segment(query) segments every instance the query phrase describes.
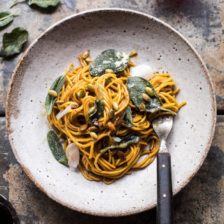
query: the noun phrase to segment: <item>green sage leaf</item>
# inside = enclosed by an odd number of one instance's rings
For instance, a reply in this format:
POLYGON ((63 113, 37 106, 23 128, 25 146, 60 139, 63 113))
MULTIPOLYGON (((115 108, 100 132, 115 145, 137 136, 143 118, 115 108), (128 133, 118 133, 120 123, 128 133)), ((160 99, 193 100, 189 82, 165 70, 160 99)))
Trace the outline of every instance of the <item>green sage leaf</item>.
POLYGON ((155 109, 160 108, 161 104, 161 102, 153 87, 150 82, 143 78, 139 77, 129 77, 127 83, 127 85, 130 97, 135 106, 141 110, 141 111, 154 112, 155 109), (142 96, 142 95, 146 93, 145 91, 146 87, 147 87, 151 88, 154 94, 153 96, 150 96, 150 100, 149 101, 145 101, 142 96), (143 103, 145 106, 142 108, 143 103))
POLYGON ((130 107, 131 106, 128 106, 125 111, 124 114, 124 119, 123 117, 124 122, 123 123, 125 126, 130 128, 130 126, 131 128, 133 124, 132 111, 130 107))
POLYGON ((33 6, 38 6, 38 7, 46 9, 46 8, 51 7, 55 7, 59 5, 60 1, 61 0, 28 0, 28 5, 33 6))
POLYGON ((52 152, 52 153, 57 161, 67 166, 68 164, 68 163, 62 144, 61 145, 60 140, 56 133, 52 130, 50 130, 47 135, 48 144, 52 152))
POLYGON ((99 118, 103 116, 104 109, 104 105, 102 101, 103 100, 96 100, 94 104, 94 106, 95 110, 89 115, 89 123, 93 123, 99 119, 99 118))
MULTIPOLYGON (((58 95, 61 90, 65 80, 65 76, 59 76, 53 83, 50 88, 50 90, 53 90, 57 92, 58 95)), ((50 115, 52 111, 54 104, 56 100, 56 97, 52 96, 49 95, 49 93, 46 97, 45 102, 45 108, 48 115, 50 115)))
POLYGON ((176 113, 170 110, 162 108, 162 103, 154 88, 150 82, 145 79, 141 77, 129 77, 127 83, 128 90, 129 92, 130 98, 134 104, 140 111, 145 111, 154 114, 150 117, 153 118, 157 117, 157 115, 176 115, 176 113), (144 92, 145 95, 146 93, 146 87, 148 87, 152 89, 153 94, 151 94, 150 99, 151 100, 145 101, 142 96, 144 92))
POLYGON ((28 32, 24 29, 20 27, 16 27, 11 33, 5 33, 3 36, 3 44, 2 48, 0 52, 0 57, 10 57, 20 53, 21 52, 23 47, 28 40, 28 32))
POLYGON ((110 69, 113 70, 114 73, 117 73, 123 71, 128 65, 129 57, 126 53, 117 51, 118 50, 111 49, 110 49, 103 51, 94 61, 92 65, 91 63, 90 70, 90 74, 93 76, 98 76, 102 75, 105 71, 106 69, 110 69))
POLYGON ((13 21, 15 15, 9 12, 0 12, 0 28, 1 28, 6 26, 13 21))
MULTIPOLYGON (((117 149, 124 149, 130 146, 131 144, 135 144, 139 142, 140 138, 139 136, 130 134, 130 135, 123 137, 124 138, 118 137, 121 138, 121 142, 119 139, 118 143, 120 144, 114 144, 113 146, 113 144, 100 150, 101 154, 102 154, 108 151, 108 150, 117 149)), ((114 140, 116 141, 115 138, 114 140)))

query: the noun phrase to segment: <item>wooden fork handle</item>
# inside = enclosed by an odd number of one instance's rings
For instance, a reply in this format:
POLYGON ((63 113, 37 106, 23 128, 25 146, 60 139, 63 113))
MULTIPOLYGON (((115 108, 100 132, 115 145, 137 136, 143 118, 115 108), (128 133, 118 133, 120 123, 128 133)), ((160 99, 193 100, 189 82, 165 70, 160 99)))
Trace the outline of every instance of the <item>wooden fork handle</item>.
POLYGON ((162 153, 158 153, 157 158, 157 204, 158 202, 157 209, 157 223, 160 224, 172 224, 173 222, 172 201, 172 188, 171 169, 171 165, 170 154, 166 152, 162 153))

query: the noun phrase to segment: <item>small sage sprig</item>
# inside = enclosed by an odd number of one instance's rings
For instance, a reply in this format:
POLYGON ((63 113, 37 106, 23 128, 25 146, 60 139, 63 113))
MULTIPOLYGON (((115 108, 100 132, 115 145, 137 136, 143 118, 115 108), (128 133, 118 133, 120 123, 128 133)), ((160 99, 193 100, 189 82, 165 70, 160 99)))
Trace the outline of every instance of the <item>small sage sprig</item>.
POLYGON ((52 152, 52 153, 57 161, 67 166, 68 164, 67 158, 65 154, 64 150, 59 138, 56 133, 52 130, 50 130, 47 135, 48 144, 52 152))
MULTIPOLYGON (((52 90, 56 92, 58 95, 61 90, 65 80, 65 76, 59 76, 53 83, 50 88, 50 90, 52 90)), ((54 104, 56 100, 56 96, 53 96, 48 94, 46 97, 45 102, 45 108, 48 115, 50 115, 52 111, 54 104)))
POLYGON ((3 43, 2 48, 0 52, 0 57, 5 57, 5 58, 13 56, 20 53, 22 51, 23 47, 28 40, 28 31, 23 28, 19 27, 17 27, 10 33, 5 33, 3 36, 3 43))

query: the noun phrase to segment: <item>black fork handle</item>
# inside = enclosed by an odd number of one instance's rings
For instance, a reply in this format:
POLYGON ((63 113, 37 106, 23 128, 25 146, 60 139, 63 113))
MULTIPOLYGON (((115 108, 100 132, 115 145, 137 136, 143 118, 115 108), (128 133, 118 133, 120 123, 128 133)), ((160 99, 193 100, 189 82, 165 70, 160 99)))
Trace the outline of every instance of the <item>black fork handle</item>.
POLYGON ((157 209, 157 223, 160 224, 172 224, 173 222, 172 200, 172 188, 171 169, 171 165, 170 154, 166 152, 162 153, 158 153, 157 158, 157 204, 158 202, 157 209))

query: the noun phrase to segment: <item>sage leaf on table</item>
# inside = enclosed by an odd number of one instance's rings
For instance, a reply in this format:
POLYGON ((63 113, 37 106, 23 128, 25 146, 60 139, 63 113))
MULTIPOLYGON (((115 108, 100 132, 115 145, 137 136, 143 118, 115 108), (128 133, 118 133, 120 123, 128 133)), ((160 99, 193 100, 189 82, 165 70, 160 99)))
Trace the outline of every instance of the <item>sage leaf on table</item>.
POLYGON ((137 108, 141 111, 145 111, 150 113, 155 114, 163 112, 167 113, 171 115, 175 115, 175 113, 167 109, 162 108, 162 103, 154 88, 150 82, 145 79, 141 77, 129 77, 127 83, 127 85, 131 101, 132 101, 137 108), (146 94, 146 89, 147 87, 151 89, 151 93, 149 97, 149 100, 147 101, 143 99, 143 94, 146 94))
POLYGON ((14 20, 14 17, 15 15, 9 12, 0 12, 0 28, 4 27, 6 26, 14 20))
POLYGON ((24 28, 18 27, 17 27, 10 33, 5 33, 3 36, 3 43, 2 48, 0 52, 0 57, 5 57, 5 58, 13 56, 20 53, 21 52, 23 47, 28 40, 28 33, 24 28))
POLYGON ((59 5, 60 1, 61 0, 28 0, 28 5, 33 6, 34 6, 34 5, 39 7, 42 8, 47 9, 45 8, 51 7, 55 7, 59 5))
POLYGON ((59 5, 60 1, 61 0, 24 0, 20 1, 18 0, 14 0, 11 5, 10 8, 11 8, 20 3, 26 3, 30 6, 36 6, 43 9, 46 9, 50 7, 55 7, 59 5))
POLYGON ((26 3, 28 1, 24 0, 12 0, 10 7, 11 8, 12 8, 18 4, 22 3, 26 3))
POLYGON ((139 142, 140 138, 139 136, 130 134, 126 136, 122 138, 123 137, 117 137, 113 139, 116 141, 115 139, 122 139, 116 142, 120 143, 118 144, 113 144, 100 150, 101 155, 102 154, 108 151, 108 150, 117 149, 124 149, 128 147, 132 144, 135 144, 139 142))
POLYGON ((96 100, 94 104, 94 109, 89 115, 89 123, 93 123, 99 119, 99 118, 103 116, 104 109, 104 105, 102 101, 103 100, 96 100))
POLYGON ((131 128, 133 124, 132 111, 130 107, 131 106, 128 106, 125 111, 124 114, 123 123, 125 126, 130 128, 130 126, 131 128))
POLYGON ((105 71, 106 69, 110 69, 113 70, 114 73, 117 73, 123 71, 128 65, 129 57, 126 53, 117 51, 118 50, 111 49, 110 49, 103 51, 99 56, 98 55, 92 64, 91 63, 90 70, 90 74, 93 76, 98 76, 102 75, 105 71))
POLYGON ((68 165, 68 161, 66 156, 62 145, 59 138, 56 133, 52 130, 50 130, 47 135, 48 144, 52 152, 52 153, 57 161, 67 166, 68 165))
MULTIPOLYGON (((50 90, 53 90, 57 92, 58 95, 61 90, 65 80, 65 76, 59 76, 53 83, 50 88, 50 90)), ((52 111, 54 104, 56 100, 56 97, 54 96, 52 96, 48 94, 46 97, 45 102, 45 108, 48 115, 50 115, 52 111)))

